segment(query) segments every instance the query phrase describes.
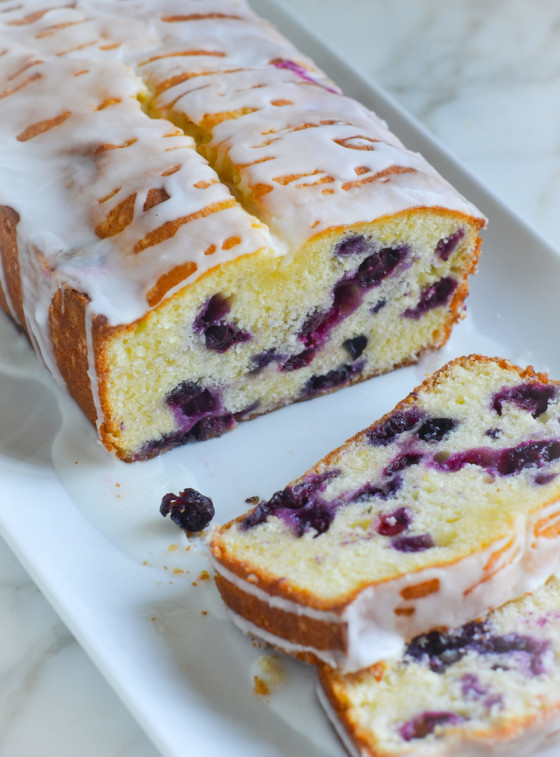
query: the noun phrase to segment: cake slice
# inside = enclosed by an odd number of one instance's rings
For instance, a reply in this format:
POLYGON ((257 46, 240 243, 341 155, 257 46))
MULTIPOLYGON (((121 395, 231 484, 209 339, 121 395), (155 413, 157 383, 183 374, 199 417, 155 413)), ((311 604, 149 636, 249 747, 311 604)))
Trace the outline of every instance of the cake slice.
POLYGON ((320 668, 320 699, 350 754, 365 757, 457 757, 461 755, 506 755, 512 757, 535 754, 538 749, 553 746, 560 736, 560 582, 554 577, 533 594, 511 602, 473 622, 447 632, 434 631, 411 640, 400 660, 381 662, 358 673, 344 674, 326 666, 320 668))
POLYGON ((245 514, 215 530, 210 544, 217 585, 234 621, 244 630, 300 658, 354 671, 401 653, 405 642, 417 634, 470 621, 484 611, 531 590, 546 581, 560 565, 560 385, 528 367, 525 371, 503 360, 473 355, 449 363, 418 387, 391 412, 320 461, 311 470, 245 514))

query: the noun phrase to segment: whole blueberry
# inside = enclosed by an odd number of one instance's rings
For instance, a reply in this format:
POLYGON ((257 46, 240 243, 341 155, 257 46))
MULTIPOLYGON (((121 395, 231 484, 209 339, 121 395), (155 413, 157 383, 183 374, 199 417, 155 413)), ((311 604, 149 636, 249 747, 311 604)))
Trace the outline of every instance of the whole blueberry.
POLYGON ((212 500, 194 489, 188 488, 178 494, 168 493, 162 499, 159 512, 165 517, 169 514, 172 521, 185 530, 195 532, 203 530, 210 522, 214 516, 215 512, 212 500))

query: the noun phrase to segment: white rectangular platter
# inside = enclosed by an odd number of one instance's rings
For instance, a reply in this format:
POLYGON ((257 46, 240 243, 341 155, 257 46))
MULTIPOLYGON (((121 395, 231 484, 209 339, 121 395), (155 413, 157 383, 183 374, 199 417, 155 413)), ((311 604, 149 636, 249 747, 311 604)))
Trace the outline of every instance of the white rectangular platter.
MULTIPOLYGON (((244 757, 343 756, 343 751, 316 702, 314 670, 255 646, 228 622, 211 581, 199 576, 207 567, 204 547, 199 540, 188 541, 184 533, 158 512, 162 495, 192 486, 213 498, 219 522, 241 513, 248 495, 267 497, 347 438, 390 408, 429 372, 455 356, 475 352, 500 355, 560 377, 560 351, 555 349, 560 273, 560 256, 469 175, 384 93, 366 81, 271 0, 254 0, 253 6, 317 61, 342 87, 384 117, 408 147, 418 150, 489 217, 479 271, 472 283, 468 317, 455 330, 447 347, 420 364, 250 422, 219 439, 184 447, 149 462, 126 465, 113 459, 96 443, 94 431, 71 402, 50 380, 7 318, 0 317, 0 531, 58 612, 164 756, 244 757), (283 678, 265 697, 254 693, 254 676, 267 677, 261 661, 272 657, 283 678)), ((553 757, 552 749, 538 757, 553 757)))

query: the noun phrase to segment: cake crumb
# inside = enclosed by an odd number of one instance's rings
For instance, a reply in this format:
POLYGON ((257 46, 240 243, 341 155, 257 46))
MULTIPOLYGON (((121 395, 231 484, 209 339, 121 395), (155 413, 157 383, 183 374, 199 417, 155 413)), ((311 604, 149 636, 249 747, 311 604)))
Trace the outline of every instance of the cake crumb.
POLYGON ((174 568, 173 570, 173 574, 180 575, 180 574, 184 574, 184 570, 180 568, 174 568))
POLYGON ((201 613, 202 615, 206 616, 208 615, 208 611, 202 610, 201 613))
POLYGON ((261 696, 268 696, 270 693, 269 689, 265 682, 258 676, 254 675, 254 694, 261 696))
POLYGON ((178 547, 178 545, 174 544, 170 544, 169 548, 168 546, 168 551, 171 552, 177 551, 178 547))
POLYGON ((198 578, 200 581, 204 581, 210 579, 210 573, 206 570, 202 570, 198 578))
POLYGON ((278 657, 275 655, 264 655, 260 657, 258 662, 261 675, 263 680, 266 684, 269 691, 283 682, 284 678, 284 672, 281 667, 278 657))

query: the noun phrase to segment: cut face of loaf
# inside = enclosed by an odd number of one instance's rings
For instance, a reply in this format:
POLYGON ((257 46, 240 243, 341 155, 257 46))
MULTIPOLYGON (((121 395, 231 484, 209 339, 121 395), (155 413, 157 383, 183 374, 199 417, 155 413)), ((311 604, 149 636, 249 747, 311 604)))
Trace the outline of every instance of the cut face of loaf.
POLYGON ((315 467, 245 515, 216 530, 210 543, 217 584, 234 620, 244 630, 296 656, 353 671, 401 653, 405 641, 419 633, 474 620, 480 613, 537 587, 558 569, 560 558, 560 385, 529 369, 522 370, 503 360, 473 356, 450 362, 409 395, 393 411, 320 461, 315 467))
POLYGON ((149 457, 186 441, 217 436, 243 420, 413 362, 425 351, 442 346, 463 311, 469 276, 476 268, 483 217, 418 155, 407 150, 373 113, 341 94, 318 68, 242 2, 230 0, 99 5, 82 0, 69 7, 50 8, 29 0, 5 11, 0 22, 1 158, 8 168, 0 180, 0 306, 24 327, 36 352, 96 425, 105 446, 126 461, 149 457))
POLYGON ((513 757, 536 754, 538 749, 554 746, 560 735, 560 583, 555 577, 533 594, 512 602, 476 621, 447 632, 435 631, 411 640, 400 660, 381 662, 369 669, 345 675, 323 665, 320 670, 322 689, 320 698, 350 754, 368 757, 401 757, 416 755, 439 757, 507 755, 513 757))

